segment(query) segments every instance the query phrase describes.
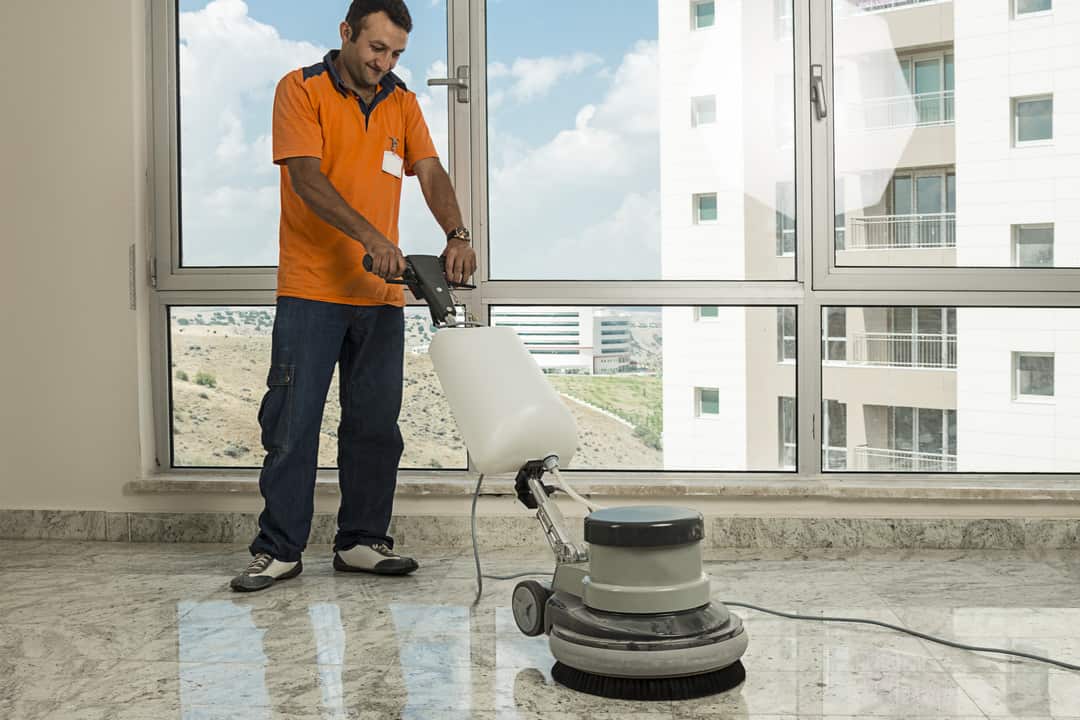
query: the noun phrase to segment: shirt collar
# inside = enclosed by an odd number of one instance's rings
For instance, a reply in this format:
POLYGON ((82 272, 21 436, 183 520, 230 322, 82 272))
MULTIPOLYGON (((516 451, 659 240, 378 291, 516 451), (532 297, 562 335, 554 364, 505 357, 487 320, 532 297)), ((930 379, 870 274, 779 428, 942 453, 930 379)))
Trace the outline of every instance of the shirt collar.
MULTIPOLYGON (((334 62, 335 58, 340 54, 340 50, 331 50, 326 55, 323 60, 328 72, 331 77, 336 89, 343 95, 348 96, 352 94, 351 90, 346 86, 340 75, 334 62)), ((405 83, 393 72, 388 72, 380 82, 380 86, 377 95, 384 97, 389 94, 397 87, 407 90, 405 83)))

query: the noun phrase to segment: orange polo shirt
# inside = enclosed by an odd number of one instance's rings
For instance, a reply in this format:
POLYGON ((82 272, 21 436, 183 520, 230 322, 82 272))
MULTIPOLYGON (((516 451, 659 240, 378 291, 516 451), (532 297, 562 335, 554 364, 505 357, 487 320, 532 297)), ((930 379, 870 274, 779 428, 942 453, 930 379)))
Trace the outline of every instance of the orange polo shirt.
POLYGON ((385 76, 370 106, 345 87, 332 61, 339 51, 331 51, 319 64, 289 72, 277 86, 273 115, 273 161, 280 166, 281 207, 277 295, 353 305, 405 305, 402 286, 389 284, 363 269, 364 246, 319 218, 294 191, 284 159, 305 156, 320 158, 320 168, 345 201, 388 239, 397 245, 402 172, 413 176, 415 162, 437 155, 416 97, 393 72, 385 76), (404 162, 397 176, 384 170, 384 154, 390 150, 404 162))

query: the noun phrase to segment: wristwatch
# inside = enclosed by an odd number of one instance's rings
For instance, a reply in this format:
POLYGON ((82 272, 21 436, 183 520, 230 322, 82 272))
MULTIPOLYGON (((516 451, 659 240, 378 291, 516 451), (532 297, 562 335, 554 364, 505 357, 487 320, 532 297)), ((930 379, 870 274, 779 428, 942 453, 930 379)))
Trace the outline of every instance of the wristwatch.
POLYGON ((457 227, 448 232, 446 238, 448 242, 455 239, 463 241, 467 243, 471 242, 471 237, 467 228, 463 227, 457 227))

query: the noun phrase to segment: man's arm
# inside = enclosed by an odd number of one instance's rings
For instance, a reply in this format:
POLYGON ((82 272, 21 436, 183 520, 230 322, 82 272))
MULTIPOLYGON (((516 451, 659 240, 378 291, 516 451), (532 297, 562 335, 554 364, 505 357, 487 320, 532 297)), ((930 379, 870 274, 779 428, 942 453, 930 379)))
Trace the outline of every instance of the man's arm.
POLYGON ((385 279, 400 276, 405 269, 405 263, 401 251, 376 229, 358 212, 347 203, 320 168, 320 159, 312 157, 293 157, 284 160, 294 190, 319 218, 362 244, 373 261, 372 272, 385 279))
MULTIPOLYGON (((436 220, 446 233, 463 225, 461 211, 449 177, 436 156, 417 161, 413 166, 413 170, 419 181, 427 204, 436 220)), ((476 258, 474 250, 468 242, 454 239, 447 242, 445 251, 446 275, 451 281, 464 283, 476 272, 476 258)))

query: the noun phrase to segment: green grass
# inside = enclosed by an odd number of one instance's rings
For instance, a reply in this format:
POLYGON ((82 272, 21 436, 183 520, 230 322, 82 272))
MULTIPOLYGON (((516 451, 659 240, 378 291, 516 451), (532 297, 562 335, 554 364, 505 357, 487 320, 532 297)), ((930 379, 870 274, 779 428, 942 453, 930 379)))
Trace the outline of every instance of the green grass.
POLYGON ((661 449, 661 435, 663 427, 662 402, 662 382, 658 376, 595 376, 547 375, 553 386, 560 392, 608 411, 633 425, 637 436, 647 445, 655 449, 661 449))

